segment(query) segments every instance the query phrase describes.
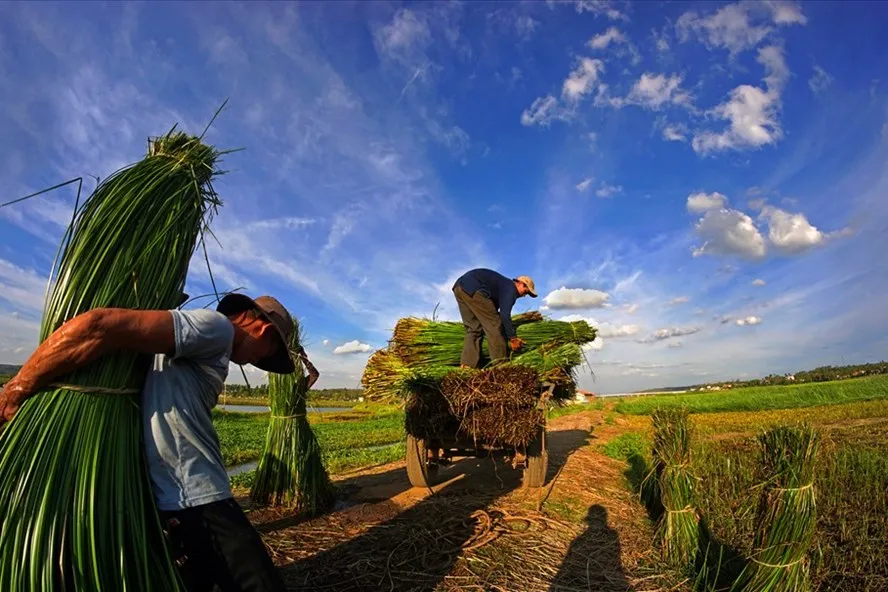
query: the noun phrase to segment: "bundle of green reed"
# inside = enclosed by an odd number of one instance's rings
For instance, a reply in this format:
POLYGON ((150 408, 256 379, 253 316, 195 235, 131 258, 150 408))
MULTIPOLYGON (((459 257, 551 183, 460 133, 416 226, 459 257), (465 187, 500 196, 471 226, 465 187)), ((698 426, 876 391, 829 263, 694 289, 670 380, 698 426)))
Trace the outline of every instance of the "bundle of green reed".
POLYGON ((654 432, 652 452, 653 470, 650 476, 656 479, 656 485, 664 511, 657 524, 657 535, 664 557, 669 564, 678 569, 687 569, 692 563, 697 553, 699 537, 698 518, 694 504, 694 478, 691 471, 692 456, 691 447, 691 429, 686 408, 657 409, 652 415, 654 432))
MULTIPOLYGON (((271 414, 264 450, 260 458, 250 496, 256 503, 289 506, 314 514, 327 507, 332 498, 333 490, 328 474, 323 464, 321 449, 307 419, 306 400, 308 392, 308 377, 301 362, 297 358, 295 371, 289 375, 269 374, 268 390, 271 414)), ((291 352, 299 351, 302 342, 301 328, 298 322, 288 345, 291 352)))
MULTIPOLYGON (((389 348, 407 365, 413 367, 422 365, 435 366, 459 366, 465 335, 465 329, 461 323, 432 321, 413 318, 404 318, 397 322, 389 348)), ((552 347, 570 344, 583 345, 594 340, 597 332, 584 321, 569 322, 544 320, 533 316, 531 321, 519 321, 513 317, 518 337, 526 342, 525 353, 544 345, 552 347)), ((489 361, 486 340, 482 344, 482 365, 489 361)))
POLYGON ((808 553, 810 549, 816 526, 816 509, 814 483, 814 471, 819 441, 817 433, 810 426, 803 425, 795 427, 781 426, 763 433, 758 438, 761 449, 761 459, 766 475, 758 508, 752 556, 732 588, 732 592, 804 592, 810 589, 808 553))
MULTIPOLYGON (((0 437, 0 590, 177 590, 181 584, 167 553, 142 452, 139 396, 151 359, 131 353, 117 351, 60 380, 27 401, 0 437)), ((211 185, 220 151, 174 129, 149 143, 148 157, 105 178, 80 210, 61 247, 53 285, 45 307, 41 330, 41 341, 69 319, 95 308, 172 309, 180 303, 188 267, 201 230, 220 202, 211 185)))

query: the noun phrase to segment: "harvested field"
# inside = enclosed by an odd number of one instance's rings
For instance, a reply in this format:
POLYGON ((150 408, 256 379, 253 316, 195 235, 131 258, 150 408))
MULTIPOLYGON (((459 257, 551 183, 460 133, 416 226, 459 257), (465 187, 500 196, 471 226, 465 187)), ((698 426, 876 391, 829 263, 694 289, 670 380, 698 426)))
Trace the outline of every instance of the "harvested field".
POLYGON ((665 574, 651 545, 653 532, 644 509, 625 485, 623 463, 600 454, 597 447, 619 433, 621 428, 604 424, 602 412, 585 411, 554 420, 550 426, 550 469, 547 487, 534 490, 521 488, 520 475, 503 457, 461 460, 443 470, 445 481, 431 490, 411 489, 401 462, 337 478, 341 500, 339 510, 308 522, 270 510, 256 509, 250 513, 292 590, 592 590, 611 591, 672 589, 679 581, 665 574))

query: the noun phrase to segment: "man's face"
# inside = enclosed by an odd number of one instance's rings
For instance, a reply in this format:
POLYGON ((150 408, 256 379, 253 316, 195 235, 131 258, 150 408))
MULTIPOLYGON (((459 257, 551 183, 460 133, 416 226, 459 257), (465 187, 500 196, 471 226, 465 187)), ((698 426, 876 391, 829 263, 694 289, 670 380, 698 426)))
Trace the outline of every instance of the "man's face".
POLYGON ((246 337, 239 346, 236 363, 245 363, 254 364, 274 353, 279 345, 279 338, 273 325, 258 316, 247 315, 234 321, 246 333, 246 337))
POLYGON ((526 296, 529 292, 527 285, 520 281, 517 281, 516 284, 518 292, 520 297, 526 296))

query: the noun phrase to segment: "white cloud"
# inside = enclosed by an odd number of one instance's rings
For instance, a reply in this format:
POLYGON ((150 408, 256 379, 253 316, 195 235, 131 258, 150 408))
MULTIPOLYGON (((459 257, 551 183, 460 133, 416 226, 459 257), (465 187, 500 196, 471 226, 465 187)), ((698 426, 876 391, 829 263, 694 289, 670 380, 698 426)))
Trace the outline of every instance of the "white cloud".
POLYGON ((594 340, 581 346, 582 351, 586 352, 591 351, 599 351, 603 349, 604 343, 603 339, 598 335, 594 340))
POLYGON ((758 287, 765 286, 766 284, 765 280, 758 278, 760 279, 756 279, 751 282, 751 285, 758 287))
POLYGON ((594 132, 590 132, 585 135, 586 140, 588 141, 589 149, 594 152, 596 148, 597 144, 597 134, 594 132))
POLYGON ((668 36, 667 27, 665 27, 660 31, 651 28, 651 37, 658 52, 664 53, 670 50, 670 46, 668 36))
POLYGON ((669 301, 669 305, 672 306, 688 303, 691 299, 687 296, 680 296, 674 298, 669 301))
POLYGON ((576 185, 576 189, 581 192, 585 192, 591 185, 594 181, 594 179, 590 177, 585 177, 581 182, 576 185))
POLYGON ((587 44, 590 48, 597 49, 602 49, 606 48, 611 44, 625 43, 626 40, 623 34, 615 27, 611 27, 604 32, 590 39, 587 44))
POLYGON ((679 348, 683 347, 683 343, 680 341, 674 341, 667 344, 667 347, 672 348, 679 348))
POLYGON ((596 195, 601 198, 609 198, 615 195, 622 193, 623 189, 622 186, 617 186, 609 185, 605 183, 596 191, 596 195))
POLYGON ((687 134, 687 128, 682 124, 667 124, 662 129, 662 137, 668 141, 678 141, 683 142, 687 141, 686 132, 687 134))
POLYGON ((593 318, 584 316, 577 314, 570 314, 558 318, 557 320, 568 322, 583 321, 587 322, 590 326, 596 328, 598 337, 603 338, 615 338, 628 337, 636 334, 640 331, 640 327, 635 324, 620 324, 602 323, 593 318))
POLYGON ((581 14, 584 12, 588 12, 597 16, 606 16, 608 19, 616 21, 628 21, 629 17, 615 7, 614 3, 609 0, 576 0, 575 5, 576 11, 581 14))
POLYGON ((773 25, 781 26, 806 23, 806 19, 797 5, 789 2, 739 2, 723 6, 715 12, 703 17, 693 10, 685 13, 675 22, 679 38, 683 43, 693 36, 710 48, 726 48, 733 55, 756 46, 774 30, 773 25))
POLYGON ((766 252, 766 247, 764 238, 752 219, 741 211, 726 209, 713 209, 707 211, 694 227, 703 244, 692 252, 695 257, 705 254, 726 255, 734 255, 750 259, 762 258, 766 252))
POLYGON ((629 104, 636 105, 658 111, 662 106, 667 104, 686 105, 690 103, 690 95, 680 88, 683 76, 676 74, 668 76, 661 74, 643 73, 633 86, 628 96, 621 101, 621 105, 629 104))
POLYGON ((550 95, 536 98, 531 106, 523 111, 521 117, 521 122, 523 126, 540 125, 547 126, 554 119, 564 119, 564 116, 555 97, 550 95))
POLYGON ((831 85, 834 79, 819 65, 814 65, 814 73, 808 81, 809 88, 816 94, 818 94, 823 91, 831 85))
POLYGON ((514 27, 516 32, 521 39, 527 40, 532 36, 541 23, 528 15, 518 15, 514 22, 514 27))
POLYGON ((768 234, 769 241, 776 247, 784 252, 794 254, 803 252, 811 248, 825 244, 830 237, 811 224, 802 213, 790 213, 768 205, 762 211, 759 217, 767 221, 769 227, 768 234))
POLYGON ((726 207, 727 203, 727 197, 719 192, 708 193, 698 192, 689 195, 687 199, 687 210, 692 213, 702 213, 714 209, 718 209, 726 207))
POLYGON ((605 338, 617 338, 635 335, 640 332, 640 327, 638 325, 634 324, 612 325, 606 323, 599 326, 599 334, 605 338))
POLYGON ((691 326, 693 327, 671 327, 663 328, 653 332, 646 338, 638 341, 641 343, 650 343, 693 334, 699 332, 701 328, 691 326))
POLYGON ((801 10, 801 6, 795 2, 784 0, 765 0, 764 5, 768 7, 772 12, 772 18, 774 22, 779 25, 798 24, 804 25, 808 22, 801 10))
POLYGON ((633 304, 628 304, 624 306, 624 310, 629 314, 633 314, 638 310, 639 306, 637 303, 631 303, 633 304))
POLYGON ((345 343, 334 348, 332 354, 337 355, 356 354, 369 352, 370 348, 369 344, 362 343, 357 340, 353 340, 345 343))
POLYGON ((393 17, 392 22, 377 29, 374 35, 374 40, 377 50, 381 54, 401 62, 406 65, 414 65, 417 52, 425 48, 431 42, 431 33, 427 23, 415 13, 408 9, 399 9, 393 17))
POLYGON ((572 288, 562 287, 549 293, 544 299, 543 304, 554 310, 561 309, 579 309, 600 308, 604 307, 609 298, 608 294, 599 290, 593 289, 572 288))
POLYGON ((39 312, 43 310, 43 302, 48 278, 37 274, 34 270, 22 268, 4 259, 0 259, 0 301, 5 301, 18 309, 39 312))
POLYGON ((330 340, 328 339, 324 339, 322 342, 322 343, 324 346, 328 346, 330 344, 330 340))
POLYGON ((516 11, 509 9, 497 9, 487 15, 488 23, 500 33, 513 34, 523 41, 529 40, 538 29, 540 22, 533 18, 527 14, 521 14, 516 11))
POLYGON ((755 210, 760 210, 764 207, 767 202, 767 198, 757 198, 755 199, 748 200, 747 205, 750 209, 755 210))
POLYGON ((586 58, 581 58, 577 66, 570 74, 564 82, 562 86, 562 94, 567 100, 575 102, 580 100, 592 92, 598 80, 599 76, 604 70, 604 62, 598 59, 586 58))
POLYGON ((748 326, 757 325, 762 323, 762 318, 755 316, 746 316, 748 317, 737 319, 735 322, 737 326, 748 326))
POLYGON ((729 126, 724 132, 703 131, 696 134, 691 142, 695 151, 702 154, 729 149, 758 148, 765 145, 774 143, 782 137, 782 129, 778 118, 781 106, 781 91, 789 75, 781 49, 777 46, 768 46, 759 51, 757 61, 765 67, 766 75, 764 79, 766 90, 750 85, 740 85, 731 91, 729 100, 711 110, 710 115, 729 121, 729 126))
POLYGON ((265 230, 282 229, 293 230, 316 224, 316 219, 297 217, 282 217, 278 218, 257 221, 249 223, 247 227, 252 230, 265 230))

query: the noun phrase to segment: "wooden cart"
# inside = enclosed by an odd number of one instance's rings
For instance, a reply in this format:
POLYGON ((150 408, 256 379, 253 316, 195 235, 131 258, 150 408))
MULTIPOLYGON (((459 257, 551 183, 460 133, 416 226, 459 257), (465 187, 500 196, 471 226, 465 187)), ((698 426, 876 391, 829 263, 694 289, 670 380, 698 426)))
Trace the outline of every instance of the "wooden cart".
MULTIPOLYGON (((455 457, 483 457, 493 452, 512 447, 479 447, 473 439, 466 434, 454 430, 428 439, 415 437, 408 433, 406 448, 406 466, 409 480, 412 486, 426 488, 436 484, 439 466, 455 457)), ((522 449, 516 450, 516 455, 523 467, 523 483, 525 487, 535 488, 542 487, 545 483, 548 466, 548 456, 545 419, 536 437, 522 449)), ((546 383, 538 406, 544 410, 555 386, 546 383)))

